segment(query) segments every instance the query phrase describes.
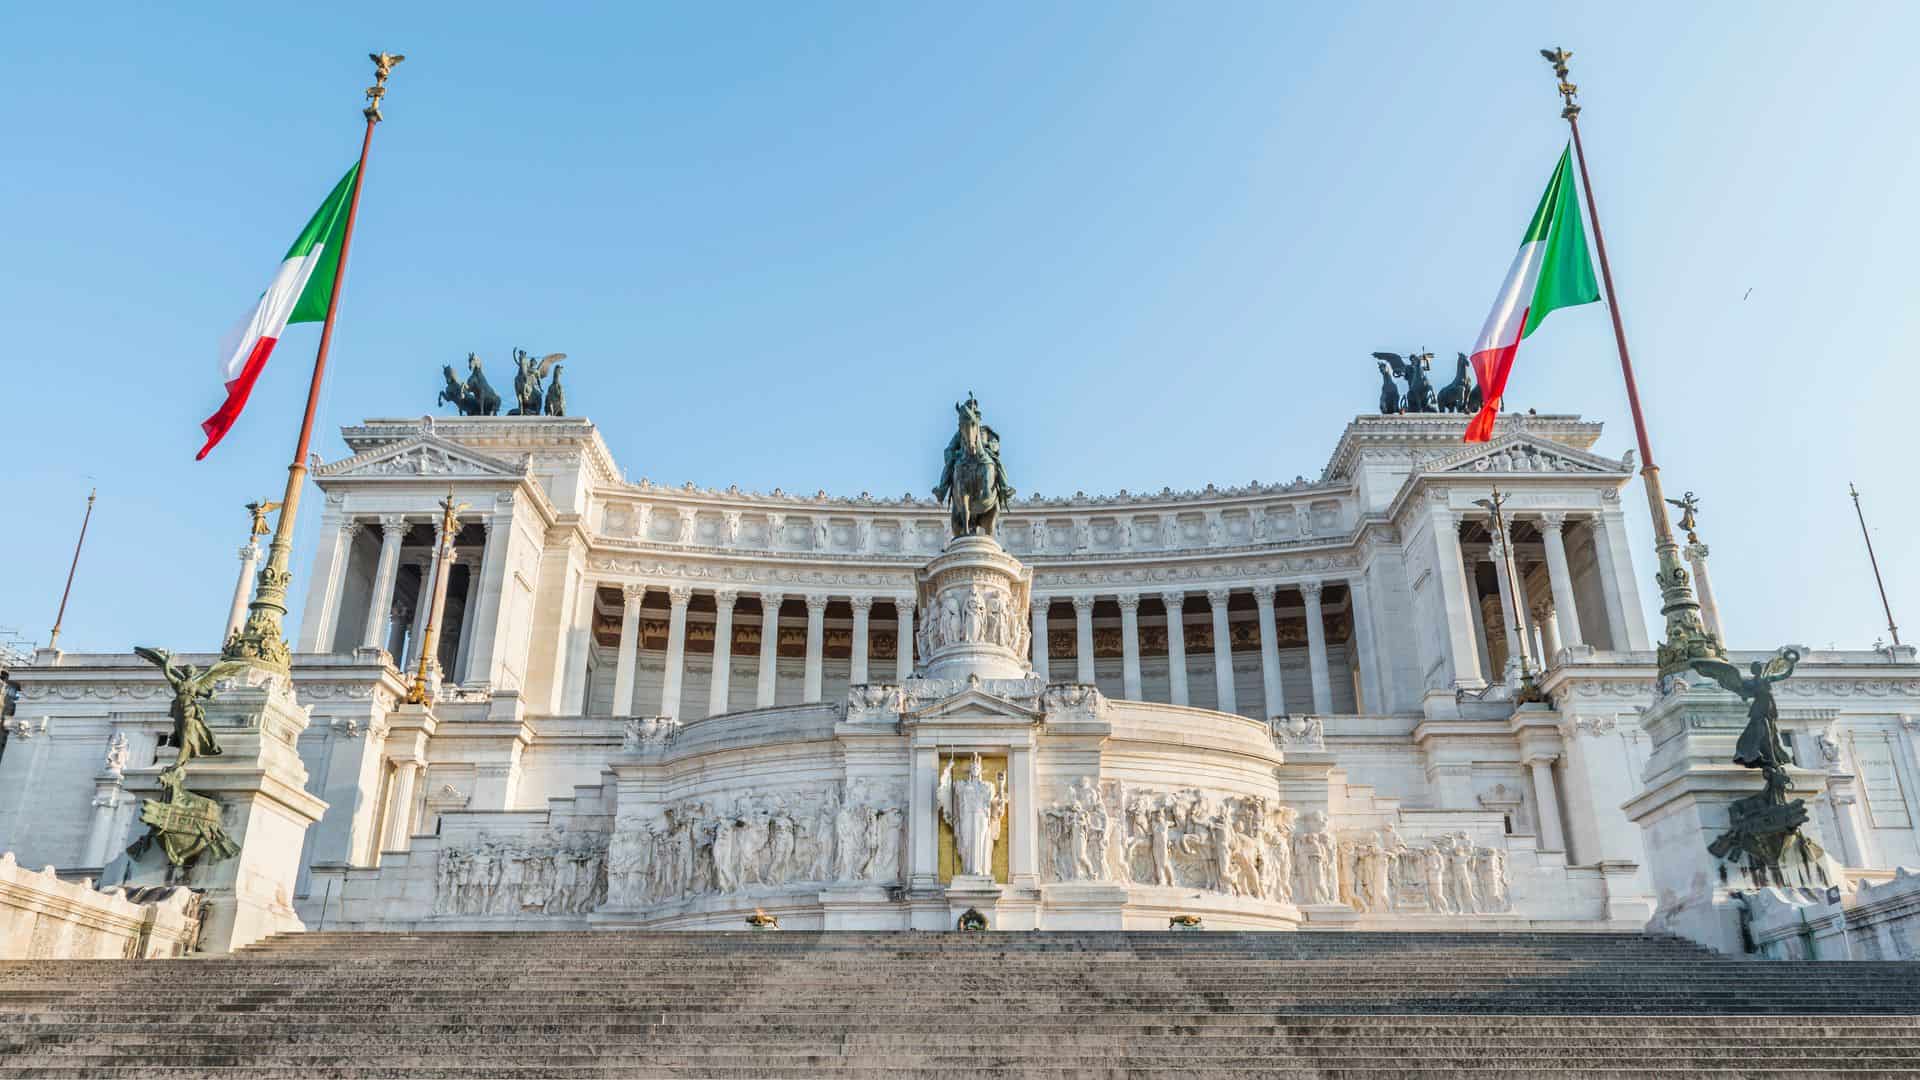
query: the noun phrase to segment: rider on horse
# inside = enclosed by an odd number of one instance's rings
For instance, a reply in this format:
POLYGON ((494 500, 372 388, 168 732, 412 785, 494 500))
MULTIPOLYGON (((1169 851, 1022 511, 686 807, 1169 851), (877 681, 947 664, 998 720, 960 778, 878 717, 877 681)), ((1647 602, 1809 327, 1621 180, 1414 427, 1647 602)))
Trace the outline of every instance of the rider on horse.
MULTIPOLYGON (((1016 491, 1008 481, 1000 457, 999 437, 993 429, 981 423, 981 411, 977 401, 970 392, 966 402, 957 405, 958 429, 945 450, 942 473, 933 493, 936 499, 947 501, 955 486, 956 467, 970 457, 969 435, 978 443, 979 454, 992 464, 994 504, 1004 505, 1012 499, 1016 491)), ((996 507, 977 507, 976 512, 983 510, 991 512, 996 507)))

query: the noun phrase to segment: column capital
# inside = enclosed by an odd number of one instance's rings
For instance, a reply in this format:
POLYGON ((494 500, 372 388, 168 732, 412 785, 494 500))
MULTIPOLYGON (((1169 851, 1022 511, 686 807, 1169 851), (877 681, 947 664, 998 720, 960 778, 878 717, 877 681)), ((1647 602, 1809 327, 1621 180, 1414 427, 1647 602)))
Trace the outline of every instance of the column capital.
POLYGON ((694 592, 693 586, 676 584, 668 587, 668 592, 670 603, 673 608, 684 609, 689 603, 694 592))
POLYGON ((1179 611, 1184 607, 1185 592, 1164 592, 1161 598, 1164 605, 1171 611, 1179 611))
POLYGON ((1123 613, 1137 611, 1141 598, 1139 594, 1134 592, 1119 593, 1116 598, 1118 604, 1123 613))
POLYGON ((892 602, 898 613, 911 613, 916 605, 916 598, 910 594, 892 597, 892 602))
POLYGON ((1559 533, 1563 531, 1568 517, 1567 513, 1559 511, 1541 512, 1537 517, 1537 521, 1543 532, 1559 533))
POLYGON ((811 593, 805 595, 804 600, 807 609, 810 614, 818 612, 823 613, 828 605, 830 598, 827 594, 811 593))
POLYGON ((385 534, 392 535, 403 535, 409 524, 405 514, 383 514, 378 516, 378 522, 385 534))
POLYGON ((784 594, 777 592, 762 592, 757 595, 761 604, 768 612, 776 612, 783 603, 785 598, 784 594))
POLYGON ((1257 583, 1250 587, 1258 605, 1263 608, 1271 607, 1274 602, 1277 589, 1277 585, 1270 583, 1257 583))
POLYGON ((740 594, 737 589, 718 589, 714 594, 717 608, 730 609, 736 604, 740 594))
POLYGON ((1318 606, 1321 600, 1324 589, 1324 582, 1316 581, 1300 582, 1297 586, 1308 606, 1318 606))
POLYGON ((1549 768, 1558 762, 1560 755, 1556 752, 1537 751, 1529 754, 1523 759, 1530 768, 1549 768))
POLYGON ((256 562, 261 552, 257 544, 250 540, 247 544, 241 546, 238 550, 239 560, 244 563, 256 562))
POLYGON ((649 589, 648 585, 640 584, 627 584, 622 587, 623 600, 628 605, 636 607, 642 602, 649 589))
POLYGON ((1555 609, 1554 604, 1549 601, 1541 600, 1530 605, 1530 613, 1537 619, 1543 621, 1551 618, 1555 609))
POLYGON ((1232 589, 1224 587, 1219 587, 1206 590, 1206 595, 1210 604, 1217 606, 1224 606, 1229 600, 1232 589))
POLYGON ((1071 597, 1071 602, 1077 614, 1090 614, 1096 602, 1096 597, 1091 595, 1075 595, 1071 597))
POLYGON ((864 613, 869 612, 875 600, 873 595, 855 595, 848 598, 853 610, 857 613, 864 613))
POLYGON ((1696 562, 1708 558, 1710 551, 1709 546, 1704 543, 1695 542, 1686 545, 1683 549, 1683 553, 1688 560, 1696 562))
POLYGON ((360 532, 366 523, 357 518, 346 518, 341 521, 340 528, 342 537, 349 540, 360 532))

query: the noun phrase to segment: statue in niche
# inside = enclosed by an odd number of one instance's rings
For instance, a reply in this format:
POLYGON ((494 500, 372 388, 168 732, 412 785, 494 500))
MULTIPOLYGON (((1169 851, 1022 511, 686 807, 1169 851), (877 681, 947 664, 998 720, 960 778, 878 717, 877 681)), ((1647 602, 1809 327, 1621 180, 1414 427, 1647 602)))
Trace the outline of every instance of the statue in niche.
POLYGON ((949 759, 942 771, 936 793, 936 804, 943 820, 947 821, 954 830, 955 844, 963 875, 990 877, 993 871, 992 853, 995 839, 1008 807, 1003 773, 998 787, 983 778, 981 758, 977 752, 973 754, 967 780, 955 781, 952 776, 953 759, 949 759))
POLYGON ((998 513, 1015 495, 1001 462, 999 438, 994 430, 983 423, 979 405, 971 393, 966 401, 955 406, 958 417, 958 428, 945 450, 941 476, 932 493, 937 500, 950 503, 952 528, 955 536, 980 535, 993 537, 998 513))
POLYGON ((463 416, 493 416, 499 413, 501 400, 484 375, 481 362, 476 353, 468 353, 469 374, 464 383, 459 380, 451 365, 443 365, 445 387, 438 396, 437 404, 452 404, 463 416))

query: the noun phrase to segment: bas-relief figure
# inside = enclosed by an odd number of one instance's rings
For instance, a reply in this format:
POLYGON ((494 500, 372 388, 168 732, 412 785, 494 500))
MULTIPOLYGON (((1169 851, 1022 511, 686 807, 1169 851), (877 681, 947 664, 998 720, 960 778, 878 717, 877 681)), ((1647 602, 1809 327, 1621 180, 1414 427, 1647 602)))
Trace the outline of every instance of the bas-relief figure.
POLYGON ((1006 777, 1002 774, 997 785, 984 779, 980 754, 974 753, 967 776, 958 782, 952 778, 953 759, 948 759, 940 775, 936 796, 936 803, 942 819, 951 825, 955 838, 955 847, 962 875, 991 877, 993 870, 993 845, 1008 807, 1005 789, 1006 777))
POLYGON ((999 511, 1016 495, 1001 463, 998 434, 983 423, 978 403, 970 393, 966 401, 955 406, 958 417, 958 428, 945 450, 941 476, 933 491, 934 499, 950 503, 951 524, 954 536, 980 535, 993 536, 999 511))
POLYGON ((608 903, 614 909, 627 910, 699 896, 756 892, 802 885, 817 886, 860 883, 890 884, 899 882, 905 811, 894 798, 872 796, 858 780, 842 792, 838 785, 821 791, 773 793, 735 798, 730 806, 703 799, 683 800, 665 807, 656 816, 622 817, 609 844, 608 903))
POLYGON ((1059 800, 1041 810, 1046 876, 1055 881, 1100 881, 1188 888, 1279 903, 1344 904, 1362 912, 1495 913, 1510 909, 1505 849, 1474 844, 1464 832, 1428 838, 1409 845, 1393 827, 1339 839, 1323 811, 1300 813, 1259 796, 1209 794, 1198 789, 1153 790, 1085 777, 1070 785, 1059 800))
POLYGON ((484 838, 472 846, 442 848, 436 866, 435 915, 450 915, 587 914, 606 898, 608 841, 604 834, 549 835, 531 838, 484 838))

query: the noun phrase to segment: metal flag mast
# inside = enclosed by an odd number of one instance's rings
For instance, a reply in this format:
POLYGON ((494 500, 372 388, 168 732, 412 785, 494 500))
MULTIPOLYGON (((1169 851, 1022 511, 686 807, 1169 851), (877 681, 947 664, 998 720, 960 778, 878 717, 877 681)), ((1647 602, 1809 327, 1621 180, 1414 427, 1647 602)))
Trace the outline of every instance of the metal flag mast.
POLYGON ((290 580, 290 555, 296 518, 307 469, 309 448, 344 276, 374 127, 382 120, 381 105, 392 68, 405 59, 401 54, 371 53, 376 75, 375 85, 366 89, 365 128, 356 176, 341 239, 341 247, 311 377, 304 415, 281 503, 282 508, 244 625, 225 642, 223 656, 228 659, 249 660, 284 672, 290 664, 290 653, 283 630, 290 580))
POLYGON ((1893 645, 1896 649, 1901 646, 1898 630, 1892 613, 1871 540, 1860 504, 1860 494, 1850 481, 1849 490, 1861 528, 1863 537, 1881 599, 1893 645))
POLYGON ((1655 537, 1657 564, 1656 581, 1660 589, 1666 636, 1657 649, 1658 672, 1663 676, 1687 670, 1694 659, 1725 660, 1722 643, 1704 627, 1688 571, 1682 563, 1680 548, 1663 508, 1665 501, 1637 389, 1620 310, 1577 121, 1581 108, 1576 102, 1577 87, 1568 80, 1571 52, 1557 47, 1539 51, 1553 66, 1563 104, 1562 116, 1569 124, 1588 211, 1642 465, 1640 470, 1649 505, 1655 537))
POLYGON ((83 518, 82 526, 77 539, 68 574, 54 623, 50 632, 47 649, 56 650, 74 577, 90 518, 97 494, 97 488, 90 490, 83 518))
POLYGON ((429 673, 438 662, 433 657, 437 625, 443 616, 450 557, 454 544, 458 513, 470 504, 456 503, 453 490, 449 488, 447 498, 440 503, 443 513, 432 568, 431 591, 424 594, 420 601, 428 604, 428 616, 418 649, 417 671, 405 699, 407 705, 427 704, 431 696, 429 673))

